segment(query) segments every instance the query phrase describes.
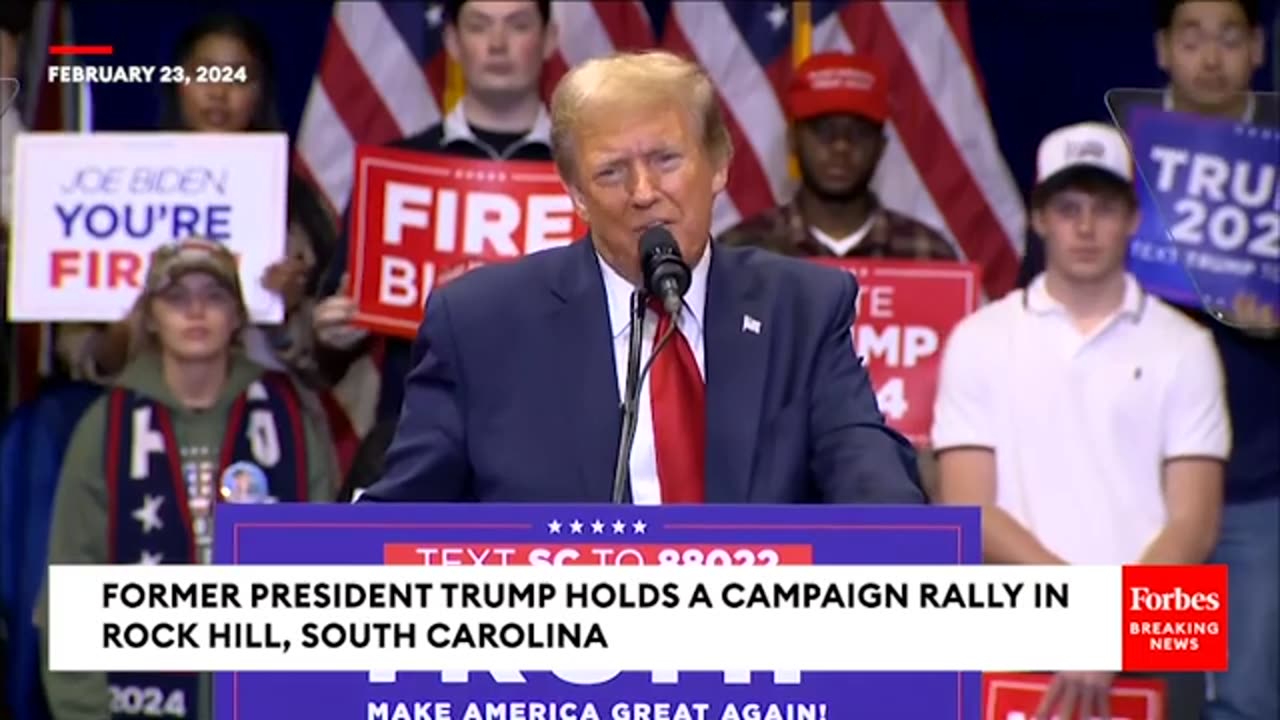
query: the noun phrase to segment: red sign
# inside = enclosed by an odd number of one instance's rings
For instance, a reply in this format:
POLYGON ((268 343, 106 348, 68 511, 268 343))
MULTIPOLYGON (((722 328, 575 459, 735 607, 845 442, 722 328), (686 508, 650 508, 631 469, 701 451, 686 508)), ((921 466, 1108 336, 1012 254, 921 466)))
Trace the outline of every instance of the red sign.
POLYGON ((876 391, 879 407, 889 425, 903 434, 916 445, 928 445, 942 352, 946 340, 959 321, 977 309, 980 302, 980 268, 976 264, 930 261, 854 259, 824 259, 818 261, 845 268, 856 276, 859 286, 856 316, 852 331, 855 350, 865 363, 876 391))
POLYGON ((471 544, 433 545, 409 543, 392 543, 384 545, 384 565, 497 565, 504 566, 593 565, 724 565, 747 566, 784 565, 812 565, 812 547, 808 545, 786 545, 764 546, 755 545, 631 544, 607 544, 479 545, 471 544))
POLYGON ((541 250, 565 245, 585 235, 586 230, 574 212, 573 204, 551 162, 470 160, 389 148, 359 147, 356 154, 356 173, 350 217, 350 290, 357 303, 356 322, 378 332, 413 338, 421 321, 424 304, 431 291, 479 264, 513 259, 541 250))
MULTIPOLYGON (((1051 675, 1037 674, 995 673, 983 675, 983 720, 1035 720, 1038 707, 1053 679, 1051 675)), ((1164 681, 1118 677, 1113 682, 1110 694, 1111 720, 1164 720, 1166 691, 1164 681)))
POLYGON ((1228 568, 1224 565, 1198 566, 1127 566, 1123 568, 1123 668, 1127 671, 1225 671, 1228 667, 1227 631, 1228 627, 1228 568))

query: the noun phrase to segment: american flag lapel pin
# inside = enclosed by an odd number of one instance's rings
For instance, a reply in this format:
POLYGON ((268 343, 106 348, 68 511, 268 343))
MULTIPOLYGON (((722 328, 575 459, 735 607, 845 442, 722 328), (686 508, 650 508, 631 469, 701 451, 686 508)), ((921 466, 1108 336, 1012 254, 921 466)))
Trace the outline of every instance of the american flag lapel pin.
POLYGON ((754 334, 759 335, 761 331, 761 324, 759 320, 748 314, 743 315, 742 331, 754 334))

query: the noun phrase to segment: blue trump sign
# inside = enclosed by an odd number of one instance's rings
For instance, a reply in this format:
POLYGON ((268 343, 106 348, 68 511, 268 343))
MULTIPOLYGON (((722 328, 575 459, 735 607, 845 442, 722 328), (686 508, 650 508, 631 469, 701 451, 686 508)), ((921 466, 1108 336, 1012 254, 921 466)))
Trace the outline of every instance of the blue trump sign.
MULTIPOLYGON (((461 564, 559 565, 656 564, 764 565, 785 564, 975 564, 981 561, 979 511, 969 508, 834 506, 683 506, 653 507, 590 505, 246 505, 220 505, 216 523, 215 562, 222 564, 424 565, 461 564)), ((881 718, 979 719, 981 680, 978 673, 775 673, 769 672, 621 673, 608 670, 502 673, 395 672, 393 668, 371 668, 371 673, 221 673, 215 677, 215 715, 220 720, 274 720, 284 717, 366 720, 818 720, 881 718)))
POLYGON ((1130 248, 1129 267, 1142 285, 1154 294, 1184 306, 1227 310, 1242 293, 1276 310, 1280 296, 1280 130, 1241 123, 1145 108, 1133 112, 1127 129, 1140 178, 1141 227, 1130 248))

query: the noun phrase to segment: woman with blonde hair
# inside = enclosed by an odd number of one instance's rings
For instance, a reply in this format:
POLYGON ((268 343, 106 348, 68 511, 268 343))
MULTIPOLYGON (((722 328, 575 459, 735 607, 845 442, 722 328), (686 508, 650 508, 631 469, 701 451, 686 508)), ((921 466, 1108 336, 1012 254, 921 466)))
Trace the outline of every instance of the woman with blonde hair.
MULTIPOLYGON (((323 411, 314 395, 282 372, 267 370, 249 359, 238 344, 249 323, 235 260, 223 244, 195 238, 162 247, 153 254, 142 292, 127 322, 132 343, 129 360, 107 391, 80 419, 70 442, 55 497, 48 558, 49 564, 187 564, 211 561, 212 519, 218 502, 330 502, 337 486, 336 462, 323 411)), ((209 690, 208 677, 177 673, 45 673, 45 687, 54 717, 65 720, 108 716, 123 717, 122 698, 158 692, 166 708, 183 707, 185 717, 208 717, 209 690)), ((41 599, 38 624, 47 643, 47 604, 41 599)))

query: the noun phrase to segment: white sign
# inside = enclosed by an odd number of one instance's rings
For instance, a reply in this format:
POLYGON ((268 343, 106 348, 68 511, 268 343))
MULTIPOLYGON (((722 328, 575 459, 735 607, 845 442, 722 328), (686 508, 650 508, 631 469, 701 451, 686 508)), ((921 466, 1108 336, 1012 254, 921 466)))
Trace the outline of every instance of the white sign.
POLYGON ((282 133, 100 133, 92 134, 28 133, 17 136, 9 290, 9 320, 19 322, 74 321, 111 322, 123 319, 137 298, 145 278, 151 252, 159 245, 195 235, 226 244, 238 258, 243 290, 251 319, 257 323, 280 323, 284 317, 281 297, 262 287, 261 279, 268 266, 284 258, 287 226, 286 205, 288 162, 287 136, 282 133))

